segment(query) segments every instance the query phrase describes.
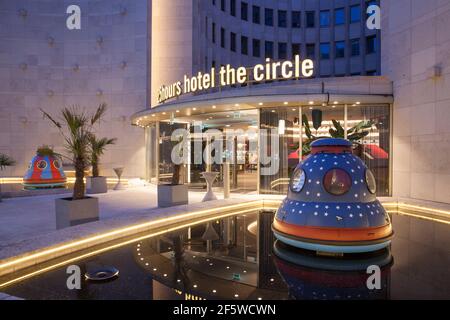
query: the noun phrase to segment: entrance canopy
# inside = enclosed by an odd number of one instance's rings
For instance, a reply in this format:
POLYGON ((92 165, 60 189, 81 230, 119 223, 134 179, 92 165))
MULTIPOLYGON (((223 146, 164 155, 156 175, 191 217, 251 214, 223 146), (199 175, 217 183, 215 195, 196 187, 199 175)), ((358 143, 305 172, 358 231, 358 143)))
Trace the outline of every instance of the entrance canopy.
POLYGON ((389 104, 393 102, 392 82, 384 77, 362 76, 360 77, 345 77, 322 79, 315 79, 292 81, 282 81, 256 85, 250 85, 243 87, 232 87, 205 94, 193 95, 184 97, 148 108, 133 115, 131 119, 133 125, 144 127, 152 122, 163 121, 204 120, 209 119, 210 114, 221 112, 237 112, 243 110, 288 106, 298 107, 303 106, 359 105, 370 104, 389 104))

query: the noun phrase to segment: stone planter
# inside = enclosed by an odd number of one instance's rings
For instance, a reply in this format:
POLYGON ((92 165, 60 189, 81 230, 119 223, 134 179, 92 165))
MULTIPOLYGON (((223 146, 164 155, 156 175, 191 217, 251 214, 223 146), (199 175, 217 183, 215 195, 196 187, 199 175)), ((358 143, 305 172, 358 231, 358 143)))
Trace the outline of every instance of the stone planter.
POLYGON ((86 182, 86 190, 88 194, 98 194, 107 193, 108 190, 107 185, 107 178, 105 177, 87 177, 86 182))
POLYGON ((97 198, 89 197, 79 200, 72 200, 72 198, 60 198, 55 200, 56 227, 59 229, 99 220, 99 203, 97 198))
POLYGON ((158 207, 168 207, 186 204, 188 204, 188 185, 166 185, 162 184, 157 186, 158 200, 158 207))

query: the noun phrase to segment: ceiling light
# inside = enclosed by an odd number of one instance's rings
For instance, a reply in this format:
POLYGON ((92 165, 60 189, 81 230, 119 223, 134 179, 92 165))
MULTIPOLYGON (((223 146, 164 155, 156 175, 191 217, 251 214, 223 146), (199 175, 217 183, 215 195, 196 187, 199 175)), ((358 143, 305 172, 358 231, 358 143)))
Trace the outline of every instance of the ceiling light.
POLYGON ((338 101, 334 101, 333 104, 337 105, 338 103, 338 101))
POLYGON ((192 286, 195 288, 197 288, 197 285, 195 284, 192 286))
POLYGON ((214 105, 211 107, 214 109, 216 109, 216 106, 214 105))
POLYGON ((164 115, 166 115, 166 112, 161 113, 164 115))
POLYGON ((288 105, 288 102, 284 102, 284 105, 288 105))
POLYGON ((214 289, 211 291, 214 293, 218 292, 214 289))
POLYGON ((240 296, 237 294, 235 294, 234 297, 237 298, 240 296))
POLYGON ((260 101, 259 106, 262 106, 264 104, 261 102, 260 101))
POLYGON ((314 101, 309 101, 310 106, 311 105, 314 104, 314 101))
POLYGON ((359 105, 362 103, 358 101, 357 100, 356 104, 359 105))
POLYGON ((239 104, 236 104, 233 106, 238 107, 239 107, 239 104))
POLYGON ((175 111, 178 113, 181 111, 177 110, 175 111))
POLYGON ((194 111, 196 111, 198 109, 194 107, 193 110, 194 111))

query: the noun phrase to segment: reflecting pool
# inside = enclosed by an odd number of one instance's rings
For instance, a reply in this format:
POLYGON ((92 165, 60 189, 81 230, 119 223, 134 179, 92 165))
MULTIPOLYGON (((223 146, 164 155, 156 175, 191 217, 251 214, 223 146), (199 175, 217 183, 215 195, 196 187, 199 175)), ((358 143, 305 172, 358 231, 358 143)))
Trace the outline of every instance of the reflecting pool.
POLYGON ((137 242, 75 262, 81 269, 82 278, 80 290, 68 290, 66 283, 69 276, 66 272, 67 265, 13 284, 0 290, 15 296, 27 299, 174 299, 180 300, 225 299, 267 300, 274 299, 331 299, 342 300, 365 299, 450 299, 450 278, 447 274, 450 266, 450 224, 408 216, 392 214, 395 233, 391 249, 363 255, 327 256, 292 248, 274 240, 271 228, 274 212, 263 211, 250 214, 233 216, 201 224, 137 242), (84 273, 104 269, 111 266, 119 270, 119 276, 109 281, 95 282, 85 280, 84 273), (378 289, 369 289, 367 283, 370 276, 366 271, 371 265, 379 268, 378 289))

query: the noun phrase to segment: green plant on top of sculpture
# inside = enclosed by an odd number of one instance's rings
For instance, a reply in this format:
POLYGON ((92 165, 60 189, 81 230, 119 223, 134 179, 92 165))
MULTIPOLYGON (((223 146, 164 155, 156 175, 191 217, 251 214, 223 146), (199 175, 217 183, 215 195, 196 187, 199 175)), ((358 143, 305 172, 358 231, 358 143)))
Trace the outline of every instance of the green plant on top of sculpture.
MULTIPOLYGON (((6 154, 0 153, 0 170, 3 171, 7 167, 14 166, 15 164, 15 160, 6 154)), ((0 202, 2 201, 1 190, 1 182, 0 185, 0 202)))
MULTIPOLYGON (((355 144, 361 144, 357 141, 359 141, 368 135, 375 122, 371 120, 366 121, 362 121, 357 124, 351 128, 347 130, 347 137, 346 139, 350 141, 355 144)), ((310 154, 311 150, 311 143, 316 140, 321 139, 326 137, 318 137, 312 134, 307 115, 303 113, 302 120, 303 128, 304 128, 307 139, 303 141, 302 148, 302 155, 306 155, 310 154)), ((333 119, 332 122, 334 128, 330 128, 329 131, 330 136, 334 138, 345 138, 345 129, 342 126, 339 121, 333 119)))
POLYGON ((110 139, 108 138, 102 138, 98 139, 93 133, 90 137, 90 146, 91 150, 90 163, 92 167, 92 176, 95 177, 99 177, 99 166, 100 158, 104 153, 105 150, 108 145, 112 145, 116 143, 117 139, 115 138, 110 139))
POLYGON ((38 147, 36 153, 40 156, 45 156, 61 158, 61 156, 58 152, 57 154, 52 147, 48 145, 43 145, 38 147))
POLYGON ((65 147, 70 156, 66 158, 73 162, 75 169, 75 181, 72 200, 79 200, 85 198, 85 186, 84 181, 85 169, 90 165, 91 152, 90 143, 93 132, 94 125, 100 122, 106 111, 106 104, 102 103, 93 114, 89 114, 85 110, 75 106, 63 109, 61 113, 62 117, 61 121, 57 120, 45 111, 41 109, 44 117, 49 119, 54 126, 58 128, 65 142, 65 147))

